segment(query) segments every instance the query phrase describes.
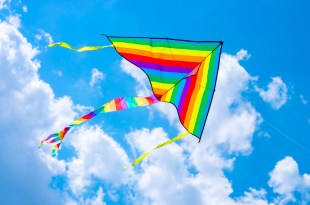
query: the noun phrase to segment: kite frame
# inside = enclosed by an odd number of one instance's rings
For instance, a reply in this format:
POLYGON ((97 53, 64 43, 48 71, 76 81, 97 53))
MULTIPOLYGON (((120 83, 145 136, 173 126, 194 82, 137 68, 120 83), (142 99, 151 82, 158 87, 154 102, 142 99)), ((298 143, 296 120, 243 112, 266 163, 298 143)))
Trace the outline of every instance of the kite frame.
MULTIPOLYGON (((219 43, 219 45, 215 48, 212 50, 210 54, 206 56, 204 60, 208 57, 220 46, 219 57, 220 58, 221 56, 223 44, 225 42, 221 41, 214 41, 188 40, 171 38, 149 37, 139 37, 115 36, 109 36, 105 34, 101 34, 105 36, 106 36, 109 41, 113 46, 115 50, 121 57, 125 59, 132 64, 139 68, 144 72, 148 79, 151 84, 151 81, 149 77, 146 72, 137 65, 136 64, 131 62, 128 59, 118 52, 112 41, 111 42, 110 37, 113 38, 131 38, 150 39, 171 40, 189 42, 195 42, 214 43, 219 43)), ((203 131, 207 120, 212 103, 217 81, 220 63, 220 59, 219 58, 217 68, 217 72, 215 77, 214 88, 212 92, 211 100, 210 101, 210 105, 207 112, 206 118, 203 125, 203 131)), ((203 132, 202 132, 200 137, 199 137, 195 135, 190 132, 183 126, 189 133, 193 135, 199 139, 198 144, 201 140, 202 136, 203 132)), ((169 102, 166 102, 172 104, 175 108, 177 112, 179 118, 180 118, 179 113, 177 108, 173 103, 169 102)), ((175 85, 187 78, 191 76, 186 76, 178 81, 175 85)), ((164 102, 160 100, 155 96, 155 95, 153 96, 160 102, 164 102)), ((151 85, 152 92, 154 93, 153 87, 151 85)), ((162 95, 162 96, 166 94, 170 89, 167 92, 162 95)), ((202 62, 198 65, 199 66, 200 66, 202 62)), ((200 69, 197 69, 197 73, 199 70, 200 69)), ((207 88, 206 88, 204 89, 209 89, 207 88)))

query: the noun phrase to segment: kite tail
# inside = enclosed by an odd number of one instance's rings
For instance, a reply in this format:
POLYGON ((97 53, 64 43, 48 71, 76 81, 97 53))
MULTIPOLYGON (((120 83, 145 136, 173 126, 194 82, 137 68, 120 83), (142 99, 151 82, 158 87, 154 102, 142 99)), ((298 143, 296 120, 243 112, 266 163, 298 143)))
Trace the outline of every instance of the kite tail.
POLYGON ((57 46, 69 49, 74 51, 81 52, 93 50, 98 50, 108 47, 113 47, 113 45, 99 46, 87 46, 77 49, 75 49, 70 45, 64 42, 58 42, 56 43, 52 43, 48 45, 50 47, 57 46))
POLYGON ((142 161, 149 155, 151 151, 153 151, 162 147, 170 144, 174 142, 183 138, 189 134, 191 133, 187 132, 184 132, 186 133, 183 133, 173 138, 172 139, 162 143, 158 145, 151 150, 144 153, 139 157, 130 164, 132 165, 125 166, 122 168, 127 168, 132 167, 136 165, 142 161))
POLYGON ((55 133, 50 135, 45 139, 41 141, 40 146, 40 147, 45 143, 54 145, 52 149, 52 156, 56 156, 60 147, 61 144, 65 136, 70 129, 86 121, 91 119, 96 116, 102 113, 124 110, 126 109, 149 105, 159 102, 156 98, 155 96, 149 96, 147 97, 123 97, 117 98, 105 104, 93 111, 81 117, 76 120, 70 125, 66 127, 58 133, 55 133))

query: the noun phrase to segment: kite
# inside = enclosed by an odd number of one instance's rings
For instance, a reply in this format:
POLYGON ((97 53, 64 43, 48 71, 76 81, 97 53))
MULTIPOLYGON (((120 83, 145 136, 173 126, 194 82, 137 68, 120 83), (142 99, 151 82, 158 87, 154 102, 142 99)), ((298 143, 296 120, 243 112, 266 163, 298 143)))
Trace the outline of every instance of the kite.
MULTIPOLYGON (((196 136, 200 141, 210 108, 215 89, 223 41, 195 41, 166 38, 126 37, 106 36, 112 45, 104 46, 87 46, 76 50, 67 43, 62 42, 51 44, 48 47, 59 46, 79 52, 97 50, 109 47, 113 47, 122 57, 142 70, 148 78, 152 89, 153 95, 146 97, 125 97, 117 98, 103 105, 97 109, 81 117, 65 128, 58 133, 52 134, 45 139, 41 141, 41 145, 44 143, 53 144, 52 153, 55 156, 66 134, 71 128, 91 119, 99 114, 109 112, 150 105, 160 102, 164 102, 173 104, 178 114, 180 122, 187 131, 155 147, 153 150, 157 149, 180 139, 189 134, 196 136)), ((130 165, 134 166, 145 158, 150 152, 146 152, 130 165)))

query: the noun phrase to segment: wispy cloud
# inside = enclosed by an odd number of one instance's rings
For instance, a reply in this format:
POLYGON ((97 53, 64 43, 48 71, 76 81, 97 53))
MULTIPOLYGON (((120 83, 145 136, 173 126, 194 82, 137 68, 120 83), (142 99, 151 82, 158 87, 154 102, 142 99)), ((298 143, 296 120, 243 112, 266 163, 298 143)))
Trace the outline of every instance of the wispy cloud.
POLYGON ((91 78, 89 84, 92 87, 96 84, 103 80, 104 80, 105 76, 104 73, 100 72, 97 68, 93 68, 91 71, 91 78))
POLYGON ((48 43, 48 44, 53 43, 53 39, 51 35, 51 34, 48 33, 42 29, 38 29, 38 32, 35 36, 35 40, 38 41, 38 42, 43 40, 44 41, 48 43))
POLYGON ((299 96, 301 103, 305 105, 309 103, 308 102, 303 95, 299 95, 299 96))
POLYGON ((273 77, 271 82, 269 83, 267 87, 268 87, 267 90, 265 90, 256 86, 255 89, 259 94, 262 99, 266 102, 270 104, 273 109, 279 109, 287 102, 288 98, 287 94, 288 90, 286 85, 281 78, 282 77, 273 77))
POLYGON ((27 13, 28 12, 28 8, 27 5, 23 5, 22 9, 24 13, 27 13))

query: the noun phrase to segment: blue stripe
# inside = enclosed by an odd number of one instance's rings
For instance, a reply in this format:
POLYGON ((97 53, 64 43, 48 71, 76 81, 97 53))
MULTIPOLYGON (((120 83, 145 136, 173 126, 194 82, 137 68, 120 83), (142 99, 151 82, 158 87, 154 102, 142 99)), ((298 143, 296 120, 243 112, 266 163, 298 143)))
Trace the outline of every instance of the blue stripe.
POLYGON ((140 68, 143 70, 150 76, 156 76, 164 78, 166 77, 169 78, 181 79, 180 80, 185 77, 186 77, 187 74, 181 73, 169 72, 156 70, 144 68, 140 68))

